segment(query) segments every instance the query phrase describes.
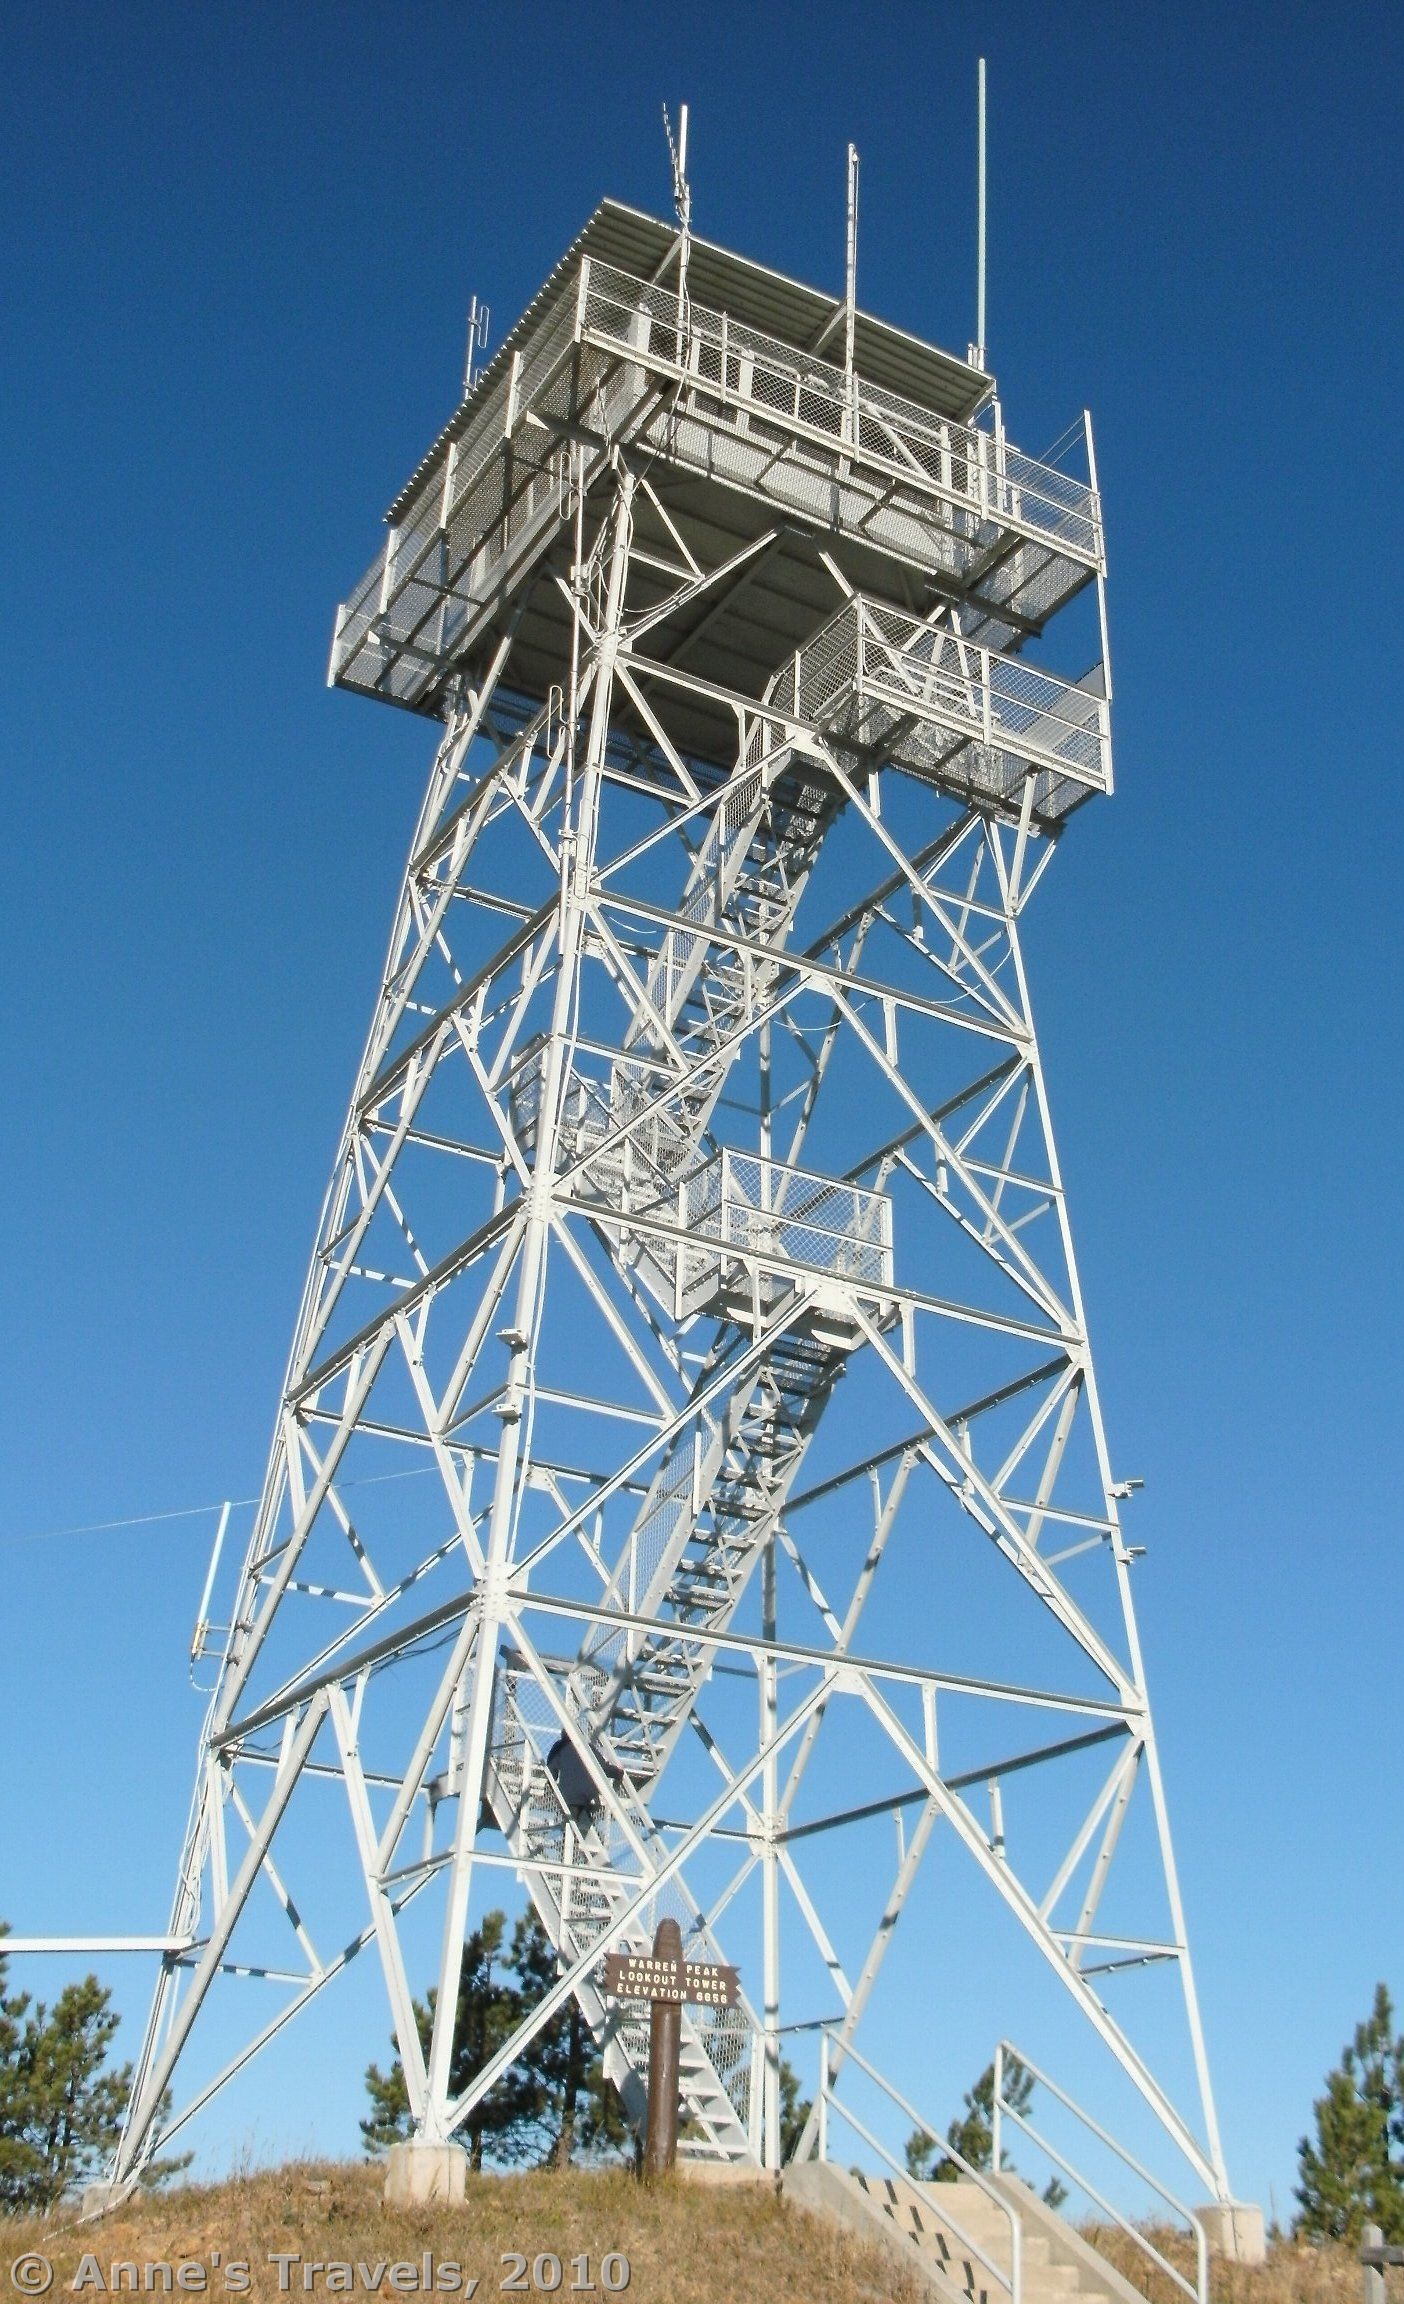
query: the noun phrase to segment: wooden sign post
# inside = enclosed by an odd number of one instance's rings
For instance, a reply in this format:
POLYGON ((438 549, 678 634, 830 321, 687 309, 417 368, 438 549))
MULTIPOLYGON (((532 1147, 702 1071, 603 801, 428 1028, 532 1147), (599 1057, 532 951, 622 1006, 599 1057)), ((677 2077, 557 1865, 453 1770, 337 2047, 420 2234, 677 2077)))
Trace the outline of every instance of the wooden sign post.
POLYGON ((605 1988, 613 1997, 647 2001, 651 2004, 647 2124, 643 2169, 645 2181, 670 2173, 676 2160, 679 2102, 681 2015, 683 2003, 720 2007, 734 2006, 740 1994, 737 1972, 733 1967, 684 1960, 680 1927, 674 1919, 664 1919, 657 1928, 651 1955, 611 1953, 605 1959, 605 1988))

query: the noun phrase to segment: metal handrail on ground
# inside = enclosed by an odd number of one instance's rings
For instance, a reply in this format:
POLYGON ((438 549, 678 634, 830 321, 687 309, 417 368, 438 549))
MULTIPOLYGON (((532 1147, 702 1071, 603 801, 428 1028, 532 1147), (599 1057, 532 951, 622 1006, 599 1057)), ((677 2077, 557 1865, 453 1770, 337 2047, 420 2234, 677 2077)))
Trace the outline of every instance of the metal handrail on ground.
POLYGON ((1198 2304, 1209 2304, 1207 2240, 1200 2217, 1151 2173, 1036 2064, 1008 2040, 1001 2040, 995 2050, 992 2107, 992 2166, 1000 2167, 1003 2119, 1010 2119, 1060 2169, 1097 2209, 1116 2225, 1171 2281, 1198 2304), (1195 2238, 1197 2271, 1194 2283, 1163 2255, 1146 2234, 1129 2221, 1056 2146, 1004 2097, 1005 2060, 1012 2060, 1055 2098, 1189 2226, 1195 2238))
MULTIPOLYGON (((826 2026, 820 2030, 820 2065, 818 2119, 818 2156, 822 2162, 828 2159, 828 2115, 832 2108, 902 2182, 913 2186, 917 2182, 848 2106, 839 2104, 835 2096, 836 2076, 831 2076, 831 2050, 838 2048, 842 2061, 852 2061, 923 2135, 935 2134, 931 2125, 850 2042, 839 2041, 834 2030, 826 2026)), ((1019 2208, 992 2184, 987 2173, 971 2165, 952 2144, 941 2145, 943 2156, 953 2162, 1004 2215, 1010 2226, 1010 2267, 1007 2275, 964 2230, 955 2216, 943 2204, 940 2218, 1013 2304, 1022 2304, 1023 2227, 1019 2208)))

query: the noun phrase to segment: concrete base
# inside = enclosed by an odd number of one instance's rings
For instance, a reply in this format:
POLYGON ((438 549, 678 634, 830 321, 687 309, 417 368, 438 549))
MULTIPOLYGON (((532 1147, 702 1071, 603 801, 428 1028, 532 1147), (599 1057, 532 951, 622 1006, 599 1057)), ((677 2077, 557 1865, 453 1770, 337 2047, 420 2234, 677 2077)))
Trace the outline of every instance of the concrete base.
POLYGON ((131 2184, 98 2180, 85 2187, 79 2197, 79 2221, 85 2223, 92 2222, 117 2210, 131 2197, 131 2184))
POLYGON ((437 2145, 416 2141, 390 2146, 383 2197, 387 2206, 408 2206, 426 2204, 463 2204, 466 2190, 467 2156, 462 2148, 452 2143, 437 2145))
POLYGON ((1217 2202, 1196 2208, 1195 2213, 1203 2227, 1210 2252, 1226 2260, 1252 2266, 1263 2264, 1267 2258, 1264 2217, 1261 2207, 1249 2203, 1217 2202))

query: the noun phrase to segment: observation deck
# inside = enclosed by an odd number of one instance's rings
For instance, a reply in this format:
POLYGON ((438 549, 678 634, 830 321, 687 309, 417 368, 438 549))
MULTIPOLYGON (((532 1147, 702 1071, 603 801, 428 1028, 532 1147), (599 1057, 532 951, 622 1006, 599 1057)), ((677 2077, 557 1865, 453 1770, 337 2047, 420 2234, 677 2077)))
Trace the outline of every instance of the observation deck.
POLYGON ((759 1328, 797 1279, 819 1280, 818 1302, 824 1310, 846 1314, 857 1296, 885 1316, 893 1278, 892 1203, 886 1194, 726 1147, 681 1182, 678 1193, 677 1308, 679 1318, 707 1309, 759 1328))
MULTIPOLYGON (((673 228, 606 202, 571 246, 389 512, 385 544, 336 617, 331 682, 436 716, 455 673, 472 669, 510 601, 517 623, 509 682, 524 697, 544 700, 559 675, 571 614, 556 579, 566 574, 578 514, 588 548, 596 527, 590 488, 617 446, 654 453, 659 544, 697 546, 706 565, 756 549, 733 598, 706 591, 649 631, 648 651, 686 662, 694 680, 762 696, 782 664, 833 610, 834 583, 909 612, 948 605, 964 638, 984 649, 1017 648, 1105 567, 1100 505, 1085 438, 1082 473, 1028 458, 980 421, 993 396, 987 375, 860 312, 851 371, 830 358, 843 324, 842 304, 702 241, 691 242, 685 294, 676 280, 679 240, 673 228)), ((735 722, 673 701, 669 734, 697 757, 722 760, 735 722)))
POLYGON ((1067 682, 1022 660, 978 646, 953 627, 934 626, 879 602, 857 596, 796 652, 791 665, 775 677, 767 702, 790 705, 796 719, 860 754, 885 758, 958 794, 1014 812, 1029 768, 1034 768, 1031 814, 1040 822, 1056 822, 1093 793, 1112 791, 1110 724, 1099 667, 1081 683, 1067 682))
MULTIPOLYGON (((562 1111, 561 1157, 576 1170, 566 1194, 578 1206, 615 1218, 635 1271, 657 1300, 679 1321, 704 1313, 758 1326, 798 1284, 804 1285, 821 1311, 842 1315, 855 1295, 886 1318, 893 1284, 892 1204, 887 1194, 724 1146, 710 1153, 688 1140, 666 1108, 629 1120, 628 1103, 645 1101, 643 1068, 620 1063, 614 1070, 614 1107, 609 1086, 576 1074, 570 1082, 562 1111)), ((524 1150, 534 1157, 540 1109, 542 1045, 526 1050, 508 1081, 513 1127, 524 1150)))

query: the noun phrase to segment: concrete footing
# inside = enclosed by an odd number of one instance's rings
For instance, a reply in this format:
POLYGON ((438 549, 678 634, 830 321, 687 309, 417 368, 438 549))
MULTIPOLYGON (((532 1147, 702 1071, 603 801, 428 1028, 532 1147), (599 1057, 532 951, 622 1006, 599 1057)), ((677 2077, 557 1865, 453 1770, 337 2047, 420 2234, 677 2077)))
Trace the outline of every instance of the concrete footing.
POLYGON ((119 2209, 130 2196, 132 2187, 129 2183, 98 2180, 85 2187, 79 2197, 79 2221, 85 2223, 96 2220, 119 2209))
POLYGON ((463 2204, 466 2188, 467 2156, 459 2145, 413 2141, 390 2146, 383 2197, 386 2205, 403 2206, 426 2204, 463 2204))
POLYGON ((1266 2260, 1266 2243, 1263 2210, 1255 2204, 1237 2202, 1216 2202, 1196 2208, 1195 2213, 1203 2228, 1210 2251, 1225 2260, 1250 2265, 1261 2265, 1266 2260))

